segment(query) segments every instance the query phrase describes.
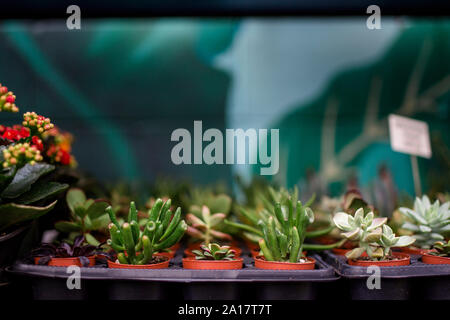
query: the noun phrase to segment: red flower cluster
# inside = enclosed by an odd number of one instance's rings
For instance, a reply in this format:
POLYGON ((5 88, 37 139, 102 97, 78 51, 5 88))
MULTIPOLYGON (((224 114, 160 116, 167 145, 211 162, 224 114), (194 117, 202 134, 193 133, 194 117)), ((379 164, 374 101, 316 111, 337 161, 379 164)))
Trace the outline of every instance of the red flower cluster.
POLYGON ((18 141, 22 139, 28 138, 30 136, 30 132, 29 129, 19 125, 15 125, 12 127, 8 127, 0 126, 0 133, 2 138, 5 139, 12 141, 18 141))
POLYGON ((52 160, 55 162, 59 162, 63 165, 70 165, 72 160, 70 153, 65 150, 58 145, 51 145, 48 150, 46 155, 52 160))
POLYGON ((19 110, 17 106, 15 104, 15 96, 12 92, 8 91, 7 87, 3 86, 0 83, 0 111, 14 112, 18 112, 19 110))

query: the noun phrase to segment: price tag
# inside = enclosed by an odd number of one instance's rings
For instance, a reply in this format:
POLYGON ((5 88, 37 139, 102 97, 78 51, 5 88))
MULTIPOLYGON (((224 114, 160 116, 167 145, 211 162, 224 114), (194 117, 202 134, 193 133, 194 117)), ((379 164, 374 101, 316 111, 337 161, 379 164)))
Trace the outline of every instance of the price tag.
POLYGON ((391 148, 395 151, 425 158, 430 158, 432 154, 430 141, 428 124, 426 122, 392 114, 389 117, 389 127, 391 148))

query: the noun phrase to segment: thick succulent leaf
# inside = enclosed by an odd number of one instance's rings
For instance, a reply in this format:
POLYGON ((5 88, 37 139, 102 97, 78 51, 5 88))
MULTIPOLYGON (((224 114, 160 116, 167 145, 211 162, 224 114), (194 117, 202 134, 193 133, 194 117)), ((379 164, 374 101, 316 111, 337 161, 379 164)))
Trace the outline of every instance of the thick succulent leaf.
POLYGON ((206 206, 202 206, 202 218, 204 222, 208 225, 210 225, 210 215, 211 217, 210 209, 206 206))
POLYGON ((364 217, 364 210, 363 208, 359 208, 356 212, 354 216, 355 222, 355 223, 358 227, 363 221, 364 217))
POLYGON ((89 219, 93 220, 105 214, 105 209, 110 205, 104 200, 97 200, 89 206, 86 211, 86 214, 91 218, 89 219))
POLYGON ((91 220, 91 230, 106 230, 110 221, 109 215, 107 214, 105 214, 93 220, 91 220))
POLYGON ((30 190, 32 184, 34 183, 42 176, 49 173, 55 169, 55 166, 45 163, 37 163, 34 165, 27 164, 18 170, 17 171, 12 181, 11 182, 2 193, 1 196, 3 198, 8 198, 13 199, 30 190))
POLYGON ((370 256, 374 258, 383 258, 384 256, 384 252, 383 248, 379 247, 377 248, 376 249, 372 251, 370 256))
POLYGON ((385 224, 387 222, 387 218, 385 217, 383 218, 376 218, 372 220, 372 223, 367 229, 369 232, 378 228, 385 224))
POLYGON ((232 201, 230 197, 227 195, 223 194, 219 194, 219 195, 212 197, 210 201, 207 201, 206 205, 210 208, 211 213, 221 213, 228 214, 231 208, 232 201))
POLYGON ((225 233, 215 230, 210 230, 211 235, 214 237, 218 239, 227 240, 232 240, 232 238, 229 234, 225 233))
POLYGON ((397 247, 403 247, 408 246, 414 243, 416 239, 412 237, 408 236, 401 236, 396 239, 398 239, 395 244, 394 246, 397 247))
POLYGON ((312 209, 308 207, 306 207, 305 210, 305 214, 307 218, 308 223, 311 224, 314 222, 314 213, 312 209))
POLYGON ((55 223, 55 229, 59 231, 64 233, 77 232, 81 231, 82 229, 81 225, 77 223, 69 221, 59 221, 55 223))
POLYGON ((226 217, 227 216, 223 213, 216 213, 210 216, 209 225, 212 227, 219 225, 226 217))
POLYGON ((9 227, 19 223, 35 219, 45 214, 53 208, 57 202, 56 200, 49 205, 42 207, 32 206, 10 203, 0 205, 0 230, 3 230, 9 227))
POLYGON ((186 233, 190 236, 194 238, 202 239, 204 238, 204 234, 199 230, 191 226, 188 226, 186 230, 186 233))
POLYGON ((356 259, 360 257, 364 252, 364 249, 362 248, 356 248, 346 253, 346 257, 349 259, 356 259))
POLYGON ((67 193, 66 197, 66 201, 69 208, 72 212, 76 212, 76 208, 79 207, 83 207, 86 200, 86 197, 84 193, 81 189, 75 188, 71 188, 67 193))
POLYGON ((363 240, 365 242, 370 243, 379 241, 382 235, 382 231, 381 228, 377 228, 368 234, 366 236, 363 240))
POLYGON ((36 182, 31 188, 28 192, 24 193, 13 202, 20 204, 31 204, 36 202, 47 198, 52 197, 66 190, 70 186, 67 184, 61 184, 57 182, 36 182))
POLYGON ((349 215, 344 212, 339 212, 334 215, 333 220, 336 226, 340 229, 344 231, 350 231, 354 229, 349 223, 348 221, 349 217, 349 215))
POLYGON ((350 240, 354 240, 358 239, 359 234, 360 230, 360 228, 357 228, 353 230, 345 233, 341 233, 343 234, 341 235, 350 240))
POLYGON ((427 221, 420 215, 415 211, 408 208, 402 207, 398 209, 400 212, 411 219, 420 223, 421 224, 427 224, 427 221))
POLYGON ((100 244, 100 242, 93 236, 89 233, 87 233, 83 236, 85 236, 85 239, 87 243, 93 246, 99 246, 100 244))
POLYGON ((401 227, 402 229, 409 230, 414 232, 418 232, 419 231, 419 227, 418 226, 414 224, 409 222, 405 222, 401 227))
POLYGON ((196 216, 196 215, 190 213, 186 215, 186 221, 191 225, 197 228, 197 227, 201 228, 205 228, 206 226, 205 222, 196 216))
POLYGON ((433 230, 429 227, 424 225, 419 225, 419 231, 423 233, 427 233, 432 231, 433 230))

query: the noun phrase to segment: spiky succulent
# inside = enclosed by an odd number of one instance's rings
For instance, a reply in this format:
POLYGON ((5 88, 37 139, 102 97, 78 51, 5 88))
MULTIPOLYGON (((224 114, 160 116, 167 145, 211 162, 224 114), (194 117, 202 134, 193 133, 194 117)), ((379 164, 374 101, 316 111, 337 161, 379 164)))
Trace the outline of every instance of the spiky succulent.
POLYGON ((149 217, 143 231, 140 230, 138 220, 138 212, 134 202, 130 203, 128 221, 120 225, 114 212, 111 207, 105 208, 108 214, 112 223, 109 224, 110 238, 107 243, 118 253, 117 257, 120 263, 139 265, 147 264, 151 261, 154 252, 163 250, 172 246, 178 242, 184 234, 187 228, 185 221, 181 219, 181 209, 178 207, 173 215, 170 209, 171 203, 170 199, 165 202, 158 198, 149 212, 149 217))
POLYGON ((197 260, 234 260, 235 255, 235 251, 228 246, 221 246, 216 243, 211 243, 208 245, 201 245, 201 250, 195 250, 191 251, 195 254, 197 260))
POLYGON ((416 245, 424 249, 430 249, 436 241, 444 240, 444 236, 443 234, 450 231, 450 202, 446 202, 441 205, 438 199, 432 205, 429 199, 425 194, 421 199, 417 197, 414 203, 414 209, 402 207, 398 211, 411 220, 404 223, 401 228, 413 232, 413 236, 416 240, 416 245))
MULTIPOLYGON (((240 214, 240 219, 243 223, 226 220, 224 222, 229 225, 242 230, 244 237, 253 242, 257 242, 265 236, 260 226, 261 220, 264 224, 269 225, 269 218, 273 217, 277 228, 281 227, 283 221, 288 220, 290 210, 296 211, 298 195, 298 191, 295 187, 293 194, 289 193, 286 189, 280 188, 276 190, 269 186, 267 193, 271 196, 259 195, 258 199, 265 205, 260 209, 254 208, 246 208, 239 206, 235 207, 240 214)), ((322 229, 306 232, 304 234, 306 238, 312 238, 321 236, 329 233, 334 228, 333 224, 322 229)), ((304 250, 323 250, 330 249, 339 245, 340 243, 328 245, 304 244, 304 250)), ((314 202, 314 196, 307 201, 305 205, 301 205, 302 208, 308 208, 314 202)))
POLYGON ((336 226, 343 231, 342 236, 350 240, 357 241, 360 246, 346 253, 347 258, 352 259, 356 259, 365 253, 373 260, 384 260, 390 255, 392 247, 402 247, 411 245, 415 240, 414 238, 407 236, 396 237, 391 228, 385 224, 388 218, 375 218, 373 212, 364 214, 364 208, 359 208, 353 216, 344 212, 340 212, 336 213, 333 219, 336 226))
POLYGON ((303 256, 304 241, 306 234, 306 229, 314 220, 314 213, 310 208, 302 205, 301 201, 290 198, 287 202, 287 210, 283 212, 281 203, 276 203, 274 207, 274 215, 269 217, 267 221, 260 220, 258 224, 262 232, 262 239, 259 240, 260 247, 265 259, 269 261, 280 261, 299 262, 303 256))
POLYGON ((437 241, 433 246, 434 251, 430 251, 429 254, 442 257, 450 257, 450 240, 446 242, 442 241, 437 241))

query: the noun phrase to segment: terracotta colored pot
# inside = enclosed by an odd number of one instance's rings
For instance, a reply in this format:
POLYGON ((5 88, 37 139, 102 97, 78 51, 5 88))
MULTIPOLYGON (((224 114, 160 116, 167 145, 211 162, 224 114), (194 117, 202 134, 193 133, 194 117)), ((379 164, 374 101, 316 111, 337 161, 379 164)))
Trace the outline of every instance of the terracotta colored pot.
MULTIPOLYGON (((195 257, 195 254, 191 252, 193 251, 191 250, 201 250, 199 246, 198 248, 192 249, 188 248, 184 250, 184 255, 187 257, 195 257)), ((241 256, 242 252, 242 250, 240 248, 231 246, 231 249, 235 250, 235 257, 238 258, 241 256)))
POLYGON ((168 268, 170 260, 168 257, 160 254, 156 254, 155 256, 161 256, 167 259, 166 261, 158 263, 152 264, 141 265, 123 264, 118 263, 108 260, 108 267, 111 268, 135 269, 159 269, 168 268))
POLYGON ((410 258, 409 254, 396 252, 391 253, 400 259, 396 260, 377 261, 355 260, 347 260, 347 261, 349 265, 366 267, 374 265, 375 266, 383 267, 398 266, 402 266, 409 265, 410 263, 410 258))
POLYGON ((399 248, 401 253, 402 252, 407 254, 420 255, 421 255, 427 252, 429 250, 425 249, 421 249, 416 247, 410 246, 412 247, 403 247, 399 248))
POLYGON ((352 249, 335 248, 334 249, 333 247, 332 252, 337 255, 345 256, 346 253, 352 250, 352 249))
POLYGON ((183 258, 182 262, 184 269, 191 269, 214 270, 223 270, 238 269, 242 269, 243 265, 243 258, 238 258, 234 260, 198 260, 194 258, 183 258))
POLYGON ((308 257, 305 258, 309 261, 302 263, 281 262, 277 261, 267 261, 261 256, 254 257, 255 267, 260 269, 281 270, 313 270, 315 267, 315 259, 308 257))
POLYGON ((169 258, 169 261, 171 258, 172 260, 175 254, 175 251, 171 250, 167 252, 158 252, 158 255, 161 255, 166 257, 169 258))
POLYGON ((432 255, 427 252, 422 255, 422 262, 426 264, 450 264, 450 257, 446 257, 436 256, 432 255))
POLYGON ((315 236, 314 241, 320 244, 322 244, 326 245, 331 244, 336 242, 336 239, 327 235, 325 235, 323 236, 316 237, 315 236))
MULTIPOLYGON (((52 258, 47 265, 50 266, 64 267, 69 266, 73 266, 73 265, 77 266, 82 267, 81 263, 77 257, 71 257, 67 258, 52 258)), ((90 256, 89 258, 88 256, 89 262, 89 266, 94 266, 95 264, 95 256, 90 256)), ((34 261, 37 266, 39 259, 42 257, 35 257, 34 261)))

